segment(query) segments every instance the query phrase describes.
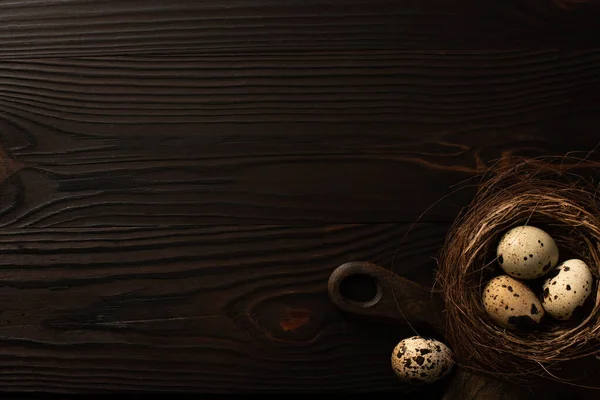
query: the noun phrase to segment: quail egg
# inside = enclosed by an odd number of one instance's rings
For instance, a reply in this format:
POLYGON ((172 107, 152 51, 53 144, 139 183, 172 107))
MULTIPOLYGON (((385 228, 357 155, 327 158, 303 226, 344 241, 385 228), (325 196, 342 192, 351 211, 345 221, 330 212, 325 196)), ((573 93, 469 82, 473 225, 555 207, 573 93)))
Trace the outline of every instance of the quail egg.
POLYGON ((531 226, 519 226, 513 228, 503 235, 497 248, 497 259, 502 269, 509 275, 518 279, 533 279, 538 278, 546 274, 557 264, 559 256, 559 251, 557 245, 550 235, 541 229, 531 226))
POLYGON ((444 344, 434 339, 426 338, 419 336, 413 336, 400 341, 393 351, 391 359, 392 368, 397 376, 407 383, 415 385, 419 385, 436 381, 446 376, 451 370, 454 364, 451 350, 444 344))
POLYGON ((570 320, 578 307, 582 307, 589 295, 591 294, 593 286, 593 276, 587 264, 583 261, 579 259, 570 259, 562 263, 550 272, 543 285, 542 300, 542 305, 547 313, 556 319, 561 320, 570 320))
POLYGON ((523 283, 507 275, 501 275, 490 280, 483 290, 483 304, 486 311, 490 318, 497 324, 510 330, 530 331, 536 328, 540 322, 544 314, 544 310, 540 302, 534 292, 523 283))

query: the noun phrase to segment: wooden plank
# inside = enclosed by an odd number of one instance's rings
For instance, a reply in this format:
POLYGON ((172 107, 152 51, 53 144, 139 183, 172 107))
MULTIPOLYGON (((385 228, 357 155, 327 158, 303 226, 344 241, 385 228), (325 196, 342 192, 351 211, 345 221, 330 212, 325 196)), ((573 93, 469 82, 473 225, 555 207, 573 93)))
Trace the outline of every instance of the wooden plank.
POLYGON ((2 2, 0 6, 0 58, 42 56, 74 56, 100 54, 150 54, 226 52, 283 51, 429 48, 433 49, 554 47, 558 45, 595 45, 600 37, 600 28, 597 23, 600 14, 597 4, 564 0, 573 6, 567 8, 558 6, 555 0, 491 0, 484 2, 473 0, 302 0, 280 1, 258 0, 181 0, 177 1, 143 0, 15 0, 2 2))
POLYGON ((395 343, 411 333, 407 329, 357 320, 344 315, 329 302, 326 290, 328 277, 335 267, 350 260, 367 260, 379 263, 419 282, 431 281, 434 259, 448 227, 437 224, 418 224, 408 231, 409 225, 384 224, 380 225, 352 225, 179 228, 32 229, 0 230, 0 301, 3 305, 0 317, 0 386, 2 390, 81 391, 214 391, 221 392, 270 391, 283 392, 361 390, 401 390, 389 366, 389 354, 395 343))
POLYGON ((287 122, 394 121, 436 124, 461 123, 479 123, 497 118, 516 118, 557 109, 568 106, 577 100, 567 96, 574 91, 595 100, 595 93, 588 85, 597 85, 600 66, 600 50, 570 51, 543 50, 527 51, 386 51, 268 54, 236 56, 103 57, 6 61, 0 65, 0 84, 3 108, 81 123, 112 124, 223 122, 287 122))
MULTIPOLYGON (((0 136, 5 149, 1 177, 11 176, 0 199, 0 227, 69 227, 244 224, 415 222, 420 214, 452 191, 451 187, 481 172, 490 160, 513 155, 561 155, 569 151, 589 151, 598 144, 600 51, 440 51, 348 52, 172 57, 108 57, 6 61, 0 65, 0 136)), ((423 216, 423 221, 451 221, 472 193, 467 190, 450 196, 423 216)))

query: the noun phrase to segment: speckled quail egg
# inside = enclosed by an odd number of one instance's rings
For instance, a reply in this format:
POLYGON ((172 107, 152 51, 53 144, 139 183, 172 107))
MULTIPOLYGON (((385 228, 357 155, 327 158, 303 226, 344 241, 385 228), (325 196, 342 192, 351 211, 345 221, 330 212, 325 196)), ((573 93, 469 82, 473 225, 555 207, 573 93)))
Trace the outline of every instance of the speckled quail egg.
POLYGON ((490 318, 497 324, 510 330, 530 331, 536 328, 545 313, 540 302, 534 292, 523 283, 507 275, 501 275, 490 280, 483 290, 483 304, 486 311, 490 318))
POLYGON ((559 251, 557 245, 550 235, 541 229, 531 226, 519 226, 511 229, 503 235, 497 248, 497 259, 502 269, 509 275, 518 279, 533 279, 538 278, 546 274, 557 264, 559 257, 559 251))
POLYGON ((434 339, 417 336, 413 336, 400 341, 393 351, 391 359, 392 367, 396 375, 409 384, 417 385, 434 382, 446 376, 451 370, 454 364, 451 350, 444 344, 434 339))
POLYGON ((543 285, 542 300, 542 305, 546 312, 557 320, 570 320, 578 307, 582 307, 585 301, 592 292, 593 284, 593 276, 589 268, 585 262, 579 259, 570 259, 562 263, 550 272, 543 285))

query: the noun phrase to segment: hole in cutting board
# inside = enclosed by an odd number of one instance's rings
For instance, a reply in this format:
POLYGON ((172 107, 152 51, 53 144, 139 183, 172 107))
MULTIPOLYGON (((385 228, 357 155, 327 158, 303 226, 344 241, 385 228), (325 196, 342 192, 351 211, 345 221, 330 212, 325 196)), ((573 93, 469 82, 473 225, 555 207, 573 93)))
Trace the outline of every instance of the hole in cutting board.
POLYGON ((354 302, 366 307, 373 305, 381 298, 381 290, 378 280, 373 276, 366 274, 352 274, 340 281, 339 287, 340 295, 346 299, 354 302))

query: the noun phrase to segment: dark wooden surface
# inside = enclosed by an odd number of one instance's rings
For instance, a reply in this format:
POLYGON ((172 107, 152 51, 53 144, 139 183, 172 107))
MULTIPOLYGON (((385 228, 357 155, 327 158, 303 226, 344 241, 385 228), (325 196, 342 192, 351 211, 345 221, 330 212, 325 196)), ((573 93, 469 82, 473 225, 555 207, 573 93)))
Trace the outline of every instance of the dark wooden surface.
POLYGON ((186 391, 213 392, 404 391, 388 366, 391 348, 411 332, 405 328, 366 323, 339 312, 327 299, 327 278, 336 266, 355 259, 376 262, 420 283, 431 284, 436 256, 451 221, 472 196, 472 179, 493 160, 511 156, 562 155, 569 151, 592 151, 600 142, 600 48, 593 47, 600 34, 597 5, 580 4, 564 8, 548 1, 255 0, 167 1, 100 0, 18 0, 0 3, 0 179, 0 390, 24 392, 186 391))

